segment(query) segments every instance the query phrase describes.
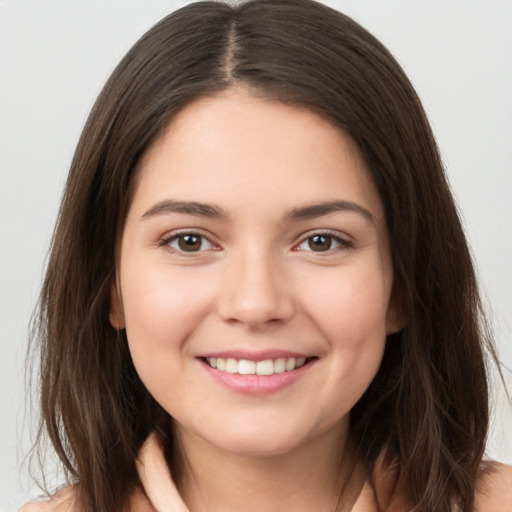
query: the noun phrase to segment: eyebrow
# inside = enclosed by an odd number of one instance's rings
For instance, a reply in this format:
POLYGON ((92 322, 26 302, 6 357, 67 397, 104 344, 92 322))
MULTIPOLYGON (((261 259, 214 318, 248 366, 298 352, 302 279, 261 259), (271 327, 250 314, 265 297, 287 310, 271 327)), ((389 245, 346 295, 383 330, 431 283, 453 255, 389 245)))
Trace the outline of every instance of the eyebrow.
POLYGON ((145 219, 153 217, 157 215, 169 213, 179 213, 210 218, 227 218, 228 216, 226 212, 221 208, 213 205, 199 202, 179 201, 169 199, 157 203, 142 215, 142 219, 145 219))
MULTIPOLYGON (((295 208, 286 213, 284 217, 286 221, 295 221, 312 219, 333 213, 340 212, 346 212, 357 213, 373 224, 375 224, 375 220, 370 211, 356 203, 344 200, 335 200, 315 203, 308 205, 295 208)), ((168 199, 156 204, 142 215, 142 219, 147 219, 161 214, 178 213, 209 218, 220 219, 224 219, 229 217, 228 213, 220 207, 210 204, 193 201, 180 201, 168 199)))
POLYGON ((363 216, 367 220, 375 225, 375 221, 374 217, 370 211, 356 203, 344 200, 336 200, 332 201, 320 202, 305 206, 296 208, 287 213, 285 217, 288 220, 305 220, 312 219, 337 212, 347 212, 356 213, 363 216))

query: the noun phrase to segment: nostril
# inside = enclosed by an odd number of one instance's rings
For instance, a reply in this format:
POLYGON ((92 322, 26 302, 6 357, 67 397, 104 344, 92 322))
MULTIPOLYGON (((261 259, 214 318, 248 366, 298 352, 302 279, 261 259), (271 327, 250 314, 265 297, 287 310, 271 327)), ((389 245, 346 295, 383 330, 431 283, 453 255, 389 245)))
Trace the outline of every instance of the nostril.
POLYGON ((219 306, 219 314, 223 320, 234 325, 239 324, 251 329, 258 329, 262 327, 281 323, 288 320, 294 316, 295 312, 295 308, 293 302, 290 298, 285 296, 277 297, 267 296, 258 297, 226 297, 219 306))

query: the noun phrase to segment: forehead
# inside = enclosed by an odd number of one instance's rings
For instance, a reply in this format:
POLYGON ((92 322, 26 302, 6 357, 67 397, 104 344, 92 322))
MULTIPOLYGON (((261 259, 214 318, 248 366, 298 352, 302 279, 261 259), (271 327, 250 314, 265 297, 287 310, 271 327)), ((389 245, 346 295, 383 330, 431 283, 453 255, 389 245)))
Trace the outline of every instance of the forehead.
POLYGON ((216 201, 226 202, 226 208, 263 207, 271 204, 292 208, 298 203, 343 199, 356 200, 378 217, 382 216, 382 206, 372 179, 356 145, 344 132, 319 116, 305 109, 275 101, 266 100, 239 89, 233 89, 215 96, 200 98, 187 106, 176 115, 150 147, 141 162, 133 207, 148 206, 148 202, 172 198, 207 202, 216 201))

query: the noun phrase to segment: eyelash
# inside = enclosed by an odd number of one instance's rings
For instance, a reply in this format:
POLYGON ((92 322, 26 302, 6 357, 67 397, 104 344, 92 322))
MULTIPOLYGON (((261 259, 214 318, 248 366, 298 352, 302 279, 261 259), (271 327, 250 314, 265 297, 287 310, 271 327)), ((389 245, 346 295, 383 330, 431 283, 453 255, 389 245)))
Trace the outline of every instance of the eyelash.
POLYGON ((324 251, 315 251, 311 249, 307 252, 323 254, 331 254, 336 251, 336 252, 346 250, 353 248, 353 242, 341 236, 338 232, 329 230, 316 231, 318 232, 307 233, 303 236, 300 242, 294 246, 294 250, 298 251, 301 245, 317 236, 322 237, 329 238, 333 242, 339 245, 336 247, 330 247, 324 251))
POLYGON ((184 256, 191 257, 199 253, 204 252, 204 250, 191 251, 181 250, 181 249, 172 247, 171 243, 187 236, 199 238, 202 246, 206 240, 211 246, 213 250, 219 250, 217 245, 204 233, 199 230, 182 230, 184 231, 174 232, 166 236, 160 241, 159 246, 164 247, 170 251, 184 256))
MULTIPOLYGON (((164 247, 173 252, 190 257, 198 253, 205 252, 206 249, 200 250, 187 251, 172 247, 171 244, 179 239, 187 236, 199 238, 202 246, 205 241, 213 247, 206 250, 219 250, 218 246, 205 234, 198 230, 183 230, 185 231, 175 232, 165 237, 160 241, 159 246, 164 247)), ((340 236, 338 232, 328 230, 318 231, 319 232, 307 233, 298 243, 294 245, 293 250, 298 252, 301 245, 317 236, 327 238, 338 245, 335 247, 330 247, 325 250, 318 251, 310 250, 304 252, 319 253, 327 253, 331 254, 335 251, 347 250, 353 248, 352 242, 340 236)))

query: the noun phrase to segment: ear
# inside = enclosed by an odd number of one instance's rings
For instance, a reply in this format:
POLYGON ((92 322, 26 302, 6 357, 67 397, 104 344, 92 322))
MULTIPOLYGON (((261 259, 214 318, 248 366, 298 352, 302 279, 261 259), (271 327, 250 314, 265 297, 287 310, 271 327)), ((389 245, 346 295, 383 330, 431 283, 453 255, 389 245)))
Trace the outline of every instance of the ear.
POLYGON ((393 334, 398 332, 406 326, 408 321, 408 317, 402 296, 397 290, 394 285, 388 306, 386 318, 386 334, 393 334))
POLYGON ((119 284, 117 279, 113 279, 110 286, 110 304, 109 319, 110 323, 115 330, 120 330, 125 328, 125 322, 124 311, 122 303, 120 288, 119 284))

